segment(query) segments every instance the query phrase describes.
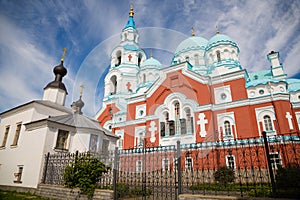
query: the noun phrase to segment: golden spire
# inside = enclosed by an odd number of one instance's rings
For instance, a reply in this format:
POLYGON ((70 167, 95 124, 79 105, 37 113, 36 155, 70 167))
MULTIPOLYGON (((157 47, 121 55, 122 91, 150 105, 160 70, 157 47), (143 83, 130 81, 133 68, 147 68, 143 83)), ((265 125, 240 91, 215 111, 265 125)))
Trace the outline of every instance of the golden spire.
POLYGON ((192 27, 192 36, 195 36, 194 27, 192 27))
POLYGON ((130 9, 129 16, 132 17, 134 16, 133 6, 133 2, 131 2, 130 5, 130 9))
POLYGON ((80 89, 81 87, 80 92, 80 97, 82 97, 83 89, 84 89, 84 85, 80 85, 80 89))
POLYGON ((152 50, 151 48, 150 51, 150 57, 153 57, 152 50))
POLYGON ((63 54, 61 60, 63 63, 64 61, 65 55, 67 51, 67 49, 65 48, 63 48, 63 54))
POLYGON ((218 29, 218 25, 216 25, 216 34, 219 34, 220 33, 218 29))

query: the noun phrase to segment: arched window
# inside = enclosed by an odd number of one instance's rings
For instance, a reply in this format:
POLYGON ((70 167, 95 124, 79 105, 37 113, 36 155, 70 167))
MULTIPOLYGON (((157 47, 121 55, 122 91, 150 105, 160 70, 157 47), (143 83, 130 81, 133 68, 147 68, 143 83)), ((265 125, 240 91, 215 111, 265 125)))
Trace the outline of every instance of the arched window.
POLYGON ((229 121, 225 121, 224 124, 224 129, 225 135, 223 136, 227 137, 225 136, 229 137, 227 136, 232 136, 231 130, 231 126, 229 121))
POLYGON ((189 61, 189 56, 186 56, 185 59, 187 61, 189 61))
POLYGON ((121 63, 121 51, 117 51, 116 56, 117 58, 115 66, 119 66, 121 63))
POLYGON ((162 137, 170 135, 169 134, 169 113, 167 112, 165 112, 163 113, 164 117, 164 121, 160 122, 160 133, 162 137))
POLYGON ((263 118, 264 121, 265 131, 273 131, 273 127, 272 123, 271 118, 269 115, 265 115, 263 118))
POLYGON ((180 117, 180 106, 179 102, 175 102, 174 107, 175 111, 174 109, 175 113, 175 134, 181 134, 180 117))
MULTIPOLYGON (((186 122, 185 126, 186 128, 186 133, 193 133, 193 117, 191 116, 191 112, 190 108, 186 108, 185 110, 186 116, 186 120, 185 118, 186 122)), ((181 127, 181 130, 183 130, 183 127, 181 127)), ((181 125, 183 125, 182 122, 181 125)), ((183 132, 182 133, 183 135, 183 132)))
POLYGON ((137 143, 137 147, 139 147, 139 148, 144 146, 144 136, 143 132, 140 132, 138 135, 137 141, 138 139, 137 143))
POLYGON ((140 68, 142 58, 142 54, 140 53, 139 52, 138 61, 138 65, 140 68))
POLYGON ((113 75, 110 80, 111 82, 111 87, 112 85, 110 93, 112 96, 112 94, 116 94, 117 88, 117 77, 114 75, 113 75))
POLYGON ((219 49, 217 52, 216 50, 217 60, 219 63, 221 60, 221 55, 219 49))

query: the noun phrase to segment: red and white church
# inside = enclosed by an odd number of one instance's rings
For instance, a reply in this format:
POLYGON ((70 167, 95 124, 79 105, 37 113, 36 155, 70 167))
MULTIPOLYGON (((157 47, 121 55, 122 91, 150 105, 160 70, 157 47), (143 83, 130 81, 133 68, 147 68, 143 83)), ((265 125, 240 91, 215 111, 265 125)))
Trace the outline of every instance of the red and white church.
POLYGON ((145 143, 147 147, 174 145, 179 139, 182 144, 197 143, 208 141, 222 141, 255 137, 260 137, 263 130, 269 135, 289 134, 299 132, 300 122, 300 80, 288 78, 279 59, 279 52, 272 51, 266 56, 270 63, 270 69, 251 73, 243 68, 239 60, 239 47, 231 38, 218 32, 208 40, 194 35, 181 42, 175 52, 169 67, 162 67, 161 63, 151 56, 147 58, 145 53, 139 45, 139 35, 134 20, 134 13, 131 7, 128 21, 121 34, 121 40, 111 53, 111 66, 105 78, 103 105, 96 116, 101 125, 120 137, 117 146, 121 149, 139 148, 145 143))

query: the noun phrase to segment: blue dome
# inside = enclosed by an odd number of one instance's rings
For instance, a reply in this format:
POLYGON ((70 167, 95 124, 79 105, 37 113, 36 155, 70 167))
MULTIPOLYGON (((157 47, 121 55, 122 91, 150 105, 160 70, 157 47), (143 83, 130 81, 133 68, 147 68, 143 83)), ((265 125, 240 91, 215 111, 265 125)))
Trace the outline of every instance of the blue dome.
POLYGON ((161 63, 157 60, 152 57, 150 57, 150 58, 146 60, 142 63, 141 67, 152 66, 153 66, 161 68, 161 63))
POLYGON ((214 46, 221 44, 230 44, 234 46, 238 47, 237 45, 234 41, 233 42, 231 38, 226 35, 222 34, 217 34, 215 35, 209 40, 207 45, 206 50, 208 50, 214 46))
POLYGON ((208 42, 209 41, 202 37, 200 37, 192 36, 185 40, 180 43, 177 48, 175 52, 175 55, 178 54, 191 50, 195 50, 202 49, 204 50, 206 47, 208 42))

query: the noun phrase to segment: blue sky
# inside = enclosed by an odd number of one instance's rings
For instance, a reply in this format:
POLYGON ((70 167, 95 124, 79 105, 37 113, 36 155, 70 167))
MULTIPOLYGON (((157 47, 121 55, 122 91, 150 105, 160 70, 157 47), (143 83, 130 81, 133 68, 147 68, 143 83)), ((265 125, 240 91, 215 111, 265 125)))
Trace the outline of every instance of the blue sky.
MULTIPOLYGON (((53 67, 59 64, 63 47, 67 48, 65 63, 68 73, 64 80, 68 90, 66 105, 68 106, 79 97, 79 85, 84 84, 83 98, 85 105, 83 112, 92 117, 100 108, 103 89, 103 80, 109 64, 110 52, 120 40, 120 34, 127 21, 130 4, 130 1, 122 0, 109 1, 101 0, 57 0, 53 1, 39 0, 0 0, 0 97, 0 112, 33 100, 42 98, 44 88, 50 81, 54 80, 53 67)), ((195 28, 196 35, 209 39, 215 34, 215 27, 218 23, 220 33, 226 34, 237 43, 240 49, 240 63, 248 72, 269 69, 270 65, 265 56, 272 50, 280 51, 280 59, 289 77, 300 77, 299 57, 300 53, 300 0, 229 0, 225 1, 217 0, 198 1, 194 0, 138 0, 133 2, 135 14, 134 19, 140 35, 140 45, 148 54, 150 49, 154 50, 153 56, 161 61, 163 65, 167 65, 171 62, 172 54, 180 42, 191 35, 191 27, 195 28)))

